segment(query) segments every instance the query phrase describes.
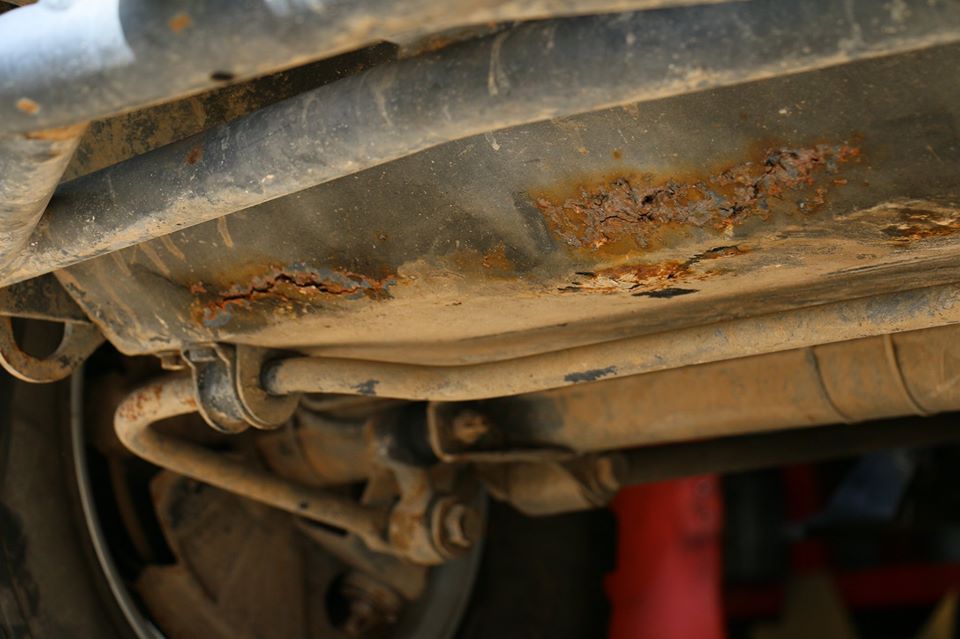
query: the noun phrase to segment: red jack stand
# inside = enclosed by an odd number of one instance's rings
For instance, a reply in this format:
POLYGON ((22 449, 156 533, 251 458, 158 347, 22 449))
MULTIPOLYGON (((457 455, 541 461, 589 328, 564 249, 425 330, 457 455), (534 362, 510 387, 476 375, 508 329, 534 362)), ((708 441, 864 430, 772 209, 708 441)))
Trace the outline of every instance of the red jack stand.
POLYGON ((719 479, 714 475, 661 483, 624 488, 613 501, 612 508, 618 519, 618 554, 616 571, 606 577, 605 587, 612 606, 609 638, 617 639, 723 639, 725 635, 722 607, 722 549, 723 505, 719 479))

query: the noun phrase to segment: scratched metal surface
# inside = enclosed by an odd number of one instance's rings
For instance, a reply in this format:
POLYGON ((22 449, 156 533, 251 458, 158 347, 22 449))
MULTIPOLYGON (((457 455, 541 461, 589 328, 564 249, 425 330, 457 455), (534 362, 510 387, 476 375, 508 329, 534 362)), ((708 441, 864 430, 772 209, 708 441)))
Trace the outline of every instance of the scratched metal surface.
POLYGON ((210 340, 261 344, 310 352, 411 362, 457 363, 502 358, 875 293, 959 280, 960 150, 955 121, 960 107, 960 48, 943 48, 589 114, 560 121, 489 133, 428 151, 60 272, 58 276, 119 348, 128 353, 156 352, 210 340))

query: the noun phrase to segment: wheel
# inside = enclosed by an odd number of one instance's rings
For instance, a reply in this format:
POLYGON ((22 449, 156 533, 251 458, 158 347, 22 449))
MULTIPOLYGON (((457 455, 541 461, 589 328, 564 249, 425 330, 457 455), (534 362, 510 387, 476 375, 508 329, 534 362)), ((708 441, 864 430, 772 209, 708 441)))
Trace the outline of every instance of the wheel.
MULTIPOLYGON (((446 639, 477 639, 495 634, 504 637, 580 637, 602 632, 608 612, 601 586, 602 575, 612 564, 612 520, 604 513, 529 519, 498 503, 490 506, 486 544, 461 559, 430 569, 422 595, 395 611, 368 586, 357 610, 355 571, 288 515, 154 467, 128 454, 112 435, 112 407, 146 373, 138 360, 125 360, 106 348, 88 365, 86 375, 75 375, 69 382, 51 386, 26 385, 8 380, 3 384, 2 503, 0 507, 3 558, 0 594, 3 628, 9 637, 120 637, 184 639, 230 637, 364 637, 446 639)), ((223 439, 203 426, 170 423, 169 428, 182 428, 213 446, 225 446, 223 439)), ((236 454, 249 454, 255 436, 228 439, 236 454)))
POLYGON ((18 383, 6 377, 0 384, 0 549, 0 628, 7 637, 125 637, 117 606, 112 601, 106 579, 96 566, 93 547, 84 527, 66 412, 69 389, 66 384, 43 386, 18 383))

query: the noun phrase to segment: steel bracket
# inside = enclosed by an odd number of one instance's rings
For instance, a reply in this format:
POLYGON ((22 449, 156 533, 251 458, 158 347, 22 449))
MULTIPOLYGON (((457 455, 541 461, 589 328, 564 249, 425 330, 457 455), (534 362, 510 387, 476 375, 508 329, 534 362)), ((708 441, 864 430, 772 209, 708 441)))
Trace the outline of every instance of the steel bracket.
POLYGON ((447 463, 506 463, 527 462, 536 463, 559 462, 575 458, 579 453, 563 447, 532 443, 528 445, 512 440, 490 415, 460 403, 434 402, 427 407, 427 438, 433 454, 441 461, 447 463))
POLYGON ((393 476, 400 495, 390 512, 387 533, 388 543, 396 554, 422 565, 436 565, 465 554, 476 544, 482 534, 482 494, 477 490, 478 484, 466 481, 459 468, 446 464, 437 464, 411 452, 404 438, 410 430, 416 430, 416 425, 405 419, 410 413, 392 411, 373 423, 372 432, 380 465, 383 471, 393 476))
POLYGON ((68 323, 91 324, 89 318, 64 289, 58 280, 52 275, 47 274, 39 277, 0 288, 0 316, 18 317, 68 323))
POLYGON ((97 327, 87 324, 65 323, 61 340, 55 351, 46 357, 36 357, 22 350, 16 339, 11 318, 7 316, 0 316, 0 365, 13 376, 24 381, 35 383, 55 382, 68 377, 104 342, 104 338, 97 327))
POLYGON ((207 423, 217 430, 227 433, 239 433, 251 426, 261 429, 274 429, 286 423, 293 414, 299 401, 300 395, 274 396, 268 394, 259 383, 263 363, 270 353, 266 349, 226 344, 195 345, 183 351, 183 358, 192 371, 199 411, 207 423))

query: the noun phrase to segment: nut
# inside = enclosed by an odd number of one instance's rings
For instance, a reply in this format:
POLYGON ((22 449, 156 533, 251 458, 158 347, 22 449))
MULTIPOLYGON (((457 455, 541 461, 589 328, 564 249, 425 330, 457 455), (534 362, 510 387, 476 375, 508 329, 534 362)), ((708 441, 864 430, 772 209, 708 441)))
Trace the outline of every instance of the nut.
POLYGON ((171 351, 158 354, 162 369, 168 371, 180 371, 186 369, 187 366, 179 352, 171 351))
POLYGON ((449 544, 463 548, 471 548, 480 538, 482 525, 480 517, 476 510, 461 503, 454 503, 448 507, 442 521, 444 539, 449 544))
POLYGON ((453 437, 460 443, 469 446, 475 444, 487 434, 490 430, 490 424, 489 420, 486 416, 471 410, 463 410, 454 417, 451 424, 453 437))
POLYGON ((622 456, 616 455, 605 455, 597 458, 594 467, 594 471, 597 484, 600 488, 614 492, 618 490, 621 485, 620 479, 624 471, 623 467, 624 463, 622 456))
POLYGON ((360 637, 388 625, 395 623, 403 606, 403 600, 391 587, 377 578, 365 573, 354 571, 345 577, 342 587, 342 594, 349 602, 349 611, 347 617, 341 625, 340 630, 349 637, 360 637))

